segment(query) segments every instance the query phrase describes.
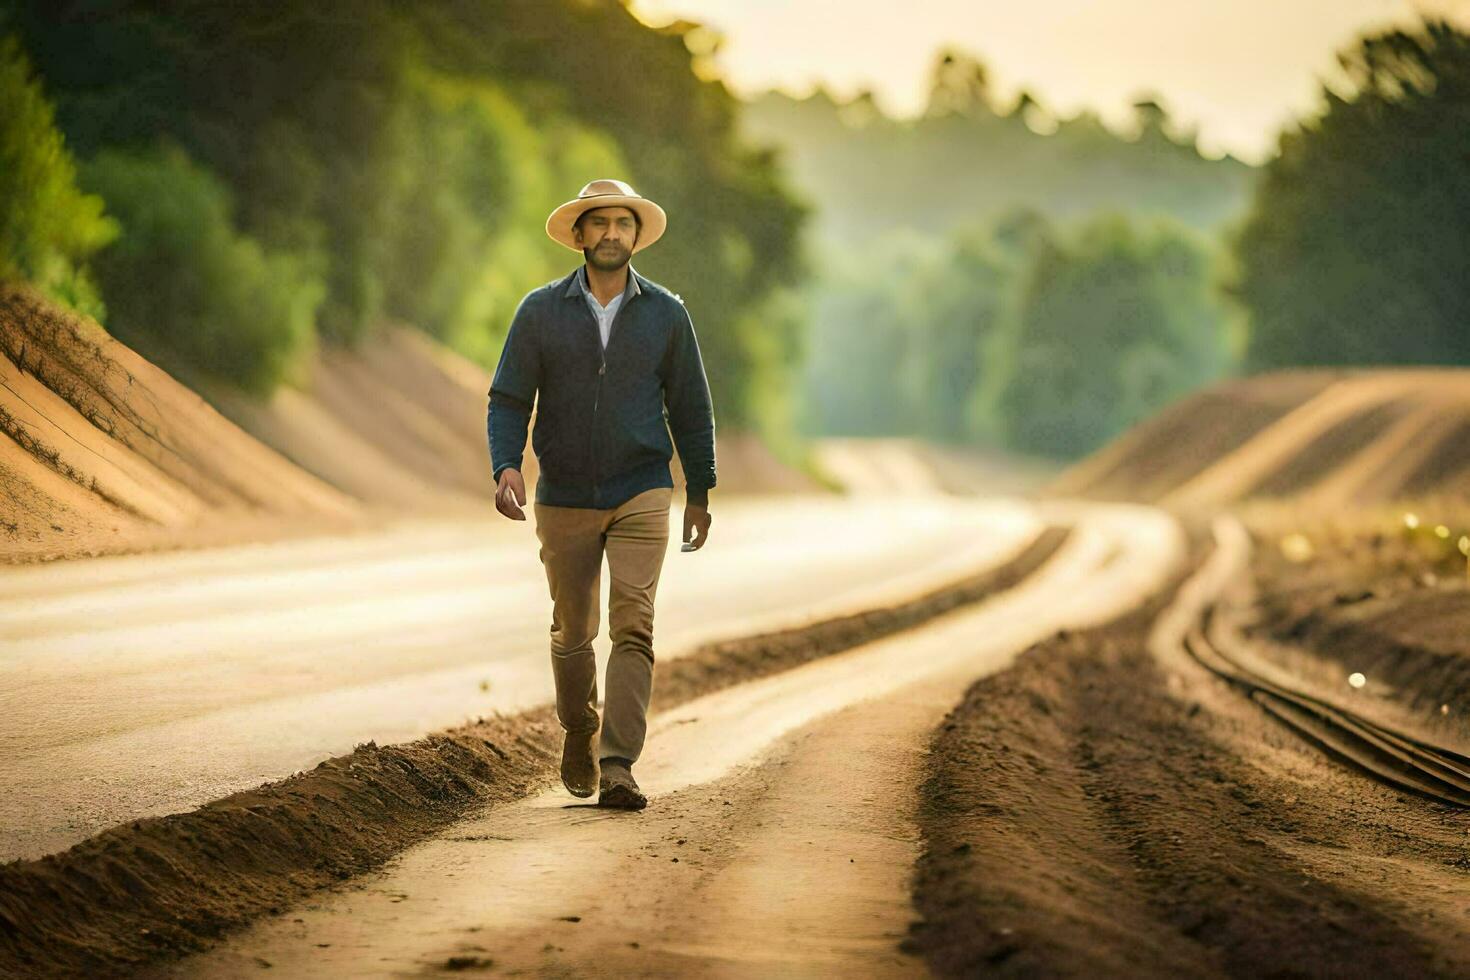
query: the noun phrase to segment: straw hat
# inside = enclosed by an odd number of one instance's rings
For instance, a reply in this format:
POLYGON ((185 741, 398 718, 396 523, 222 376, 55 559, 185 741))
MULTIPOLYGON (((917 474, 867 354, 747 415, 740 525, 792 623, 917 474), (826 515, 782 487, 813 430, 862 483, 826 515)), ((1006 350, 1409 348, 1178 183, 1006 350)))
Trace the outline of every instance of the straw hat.
POLYGON ((575 242, 574 222, 585 212, 596 208, 619 206, 630 208, 639 216, 641 227, 637 241, 632 251, 635 253, 654 243, 665 231, 667 220, 665 212, 658 204, 642 197, 626 182, 610 179, 598 179, 585 185, 574 200, 564 203, 552 212, 546 223, 547 234, 554 240, 575 251, 583 251, 575 242))

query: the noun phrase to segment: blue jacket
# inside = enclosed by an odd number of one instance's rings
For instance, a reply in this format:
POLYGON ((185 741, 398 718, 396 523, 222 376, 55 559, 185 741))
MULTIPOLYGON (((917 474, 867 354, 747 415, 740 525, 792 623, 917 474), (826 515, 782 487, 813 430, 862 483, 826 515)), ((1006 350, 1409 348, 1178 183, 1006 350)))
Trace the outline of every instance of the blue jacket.
POLYGON ((533 400, 538 418, 531 439, 541 469, 534 500, 545 505, 607 509, 615 507, 647 489, 673 486, 669 463, 677 445, 691 502, 704 504, 716 481, 712 398, 691 320, 681 300, 665 288, 637 274, 629 267, 632 282, 611 326, 607 348, 603 350, 598 324, 573 273, 526 294, 514 315, 488 395, 487 432, 495 480, 506 467, 521 468, 533 400))

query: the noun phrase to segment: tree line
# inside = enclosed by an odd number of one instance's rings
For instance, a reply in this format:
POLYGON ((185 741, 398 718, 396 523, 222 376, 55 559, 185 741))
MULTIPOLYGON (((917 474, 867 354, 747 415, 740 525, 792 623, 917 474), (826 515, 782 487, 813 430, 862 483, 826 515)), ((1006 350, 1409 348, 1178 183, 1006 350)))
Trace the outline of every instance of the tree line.
POLYGON ((0 14, 0 275, 32 280, 176 372, 204 371, 262 393, 291 378, 316 343, 357 344, 390 319, 411 323, 489 366, 518 296, 576 262, 540 232, 545 215, 592 175, 622 174, 671 211, 670 236, 637 265, 689 297, 722 419, 777 430, 790 423, 799 386, 807 432, 916 433, 1062 456, 1085 452, 1193 387, 1235 371, 1309 365, 1470 363, 1470 164, 1470 37, 1442 20, 1364 37, 1342 52, 1343 90, 1323 89, 1321 110, 1282 133, 1278 154, 1257 170, 1202 158, 1154 100, 1140 100, 1138 134, 1122 139, 1086 115, 1058 121, 1032 96, 995 108, 981 64, 951 53, 936 60, 930 112, 908 127, 880 118, 870 100, 809 99, 783 115, 766 99, 747 116, 707 69, 692 24, 651 31, 617 5, 561 0, 454 0, 408 5, 381 0, 287 0, 267 5, 10 1, 0 14), (808 210, 788 188, 788 178, 816 200, 819 236, 802 249, 808 210), (758 128, 788 150, 750 146, 746 129, 758 128), (820 153, 791 152, 804 136, 820 153))
POLYGON ((1049 136, 1020 125, 1016 117, 1046 110, 1025 94, 1010 110, 991 105, 982 66, 950 56, 937 62, 930 111, 913 123, 875 118, 870 98, 839 105, 819 95, 778 111, 767 98, 763 126, 794 141, 798 182, 813 195, 816 175, 848 184, 845 211, 825 229, 824 266, 810 289, 812 328, 804 381, 808 432, 912 434, 1067 458, 1089 451, 1196 387, 1234 373, 1309 365, 1470 364, 1470 294, 1462 287, 1470 270, 1470 37, 1442 21, 1364 37, 1342 53, 1343 90, 1323 89, 1321 110, 1281 134, 1278 154, 1253 174, 1232 215, 1217 210, 1236 193, 1240 171, 1201 160, 1187 134, 1173 136, 1158 104, 1144 100, 1135 141, 1087 126, 1086 116, 1060 121, 1049 136), (933 147, 941 162, 921 164, 926 189, 858 187, 872 176, 872 146, 890 158, 917 144, 933 147), (1027 161, 1046 160, 1026 181, 1003 179, 1027 161), (965 159, 975 167, 973 193, 955 175, 965 159), (1147 179, 1156 182, 1151 200, 1130 191, 1147 179), (945 188, 951 207, 930 200, 934 186, 945 188), (964 146, 983 142, 986 150, 965 155, 964 146))
POLYGON ((1210 295, 1219 255, 1204 236, 1166 219, 1143 223, 1110 213, 1076 226, 1059 225, 1035 211, 1020 210, 989 224, 963 229, 939 241, 901 236, 855 262, 838 265, 814 312, 811 344, 825 353, 807 362, 808 430, 846 434, 917 434, 941 441, 997 446, 1061 459, 1087 452, 1153 411, 1227 371, 1238 349, 1241 325, 1210 295))

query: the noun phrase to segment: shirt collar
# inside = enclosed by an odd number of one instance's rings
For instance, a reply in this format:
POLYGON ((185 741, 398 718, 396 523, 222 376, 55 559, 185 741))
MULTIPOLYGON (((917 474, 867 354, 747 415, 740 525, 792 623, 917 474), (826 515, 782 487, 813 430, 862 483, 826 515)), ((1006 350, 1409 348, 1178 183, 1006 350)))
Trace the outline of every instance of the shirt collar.
MULTIPOLYGON (((564 297, 573 297, 580 293, 585 296, 592 297, 587 278, 585 263, 576 269, 564 293, 564 297)), ((638 280, 638 275, 630 264, 628 268, 628 282, 622 295, 624 301, 633 295, 640 295, 642 290, 638 280)))

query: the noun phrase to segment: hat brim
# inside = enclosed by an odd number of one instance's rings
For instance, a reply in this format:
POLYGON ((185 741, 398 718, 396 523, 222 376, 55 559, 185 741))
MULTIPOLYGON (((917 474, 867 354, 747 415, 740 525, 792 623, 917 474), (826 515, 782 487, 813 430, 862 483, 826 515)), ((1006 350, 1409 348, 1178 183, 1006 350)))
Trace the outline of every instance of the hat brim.
POLYGON ((632 251, 636 253, 656 242, 663 234, 667 225, 666 214, 660 206, 646 198, 614 194, 578 198, 565 203, 553 211, 546 223, 547 234, 554 240, 568 248, 580 253, 583 249, 575 243, 574 223, 584 212, 598 208, 619 206, 626 207, 638 214, 641 224, 638 239, 632 251))

